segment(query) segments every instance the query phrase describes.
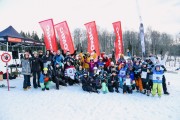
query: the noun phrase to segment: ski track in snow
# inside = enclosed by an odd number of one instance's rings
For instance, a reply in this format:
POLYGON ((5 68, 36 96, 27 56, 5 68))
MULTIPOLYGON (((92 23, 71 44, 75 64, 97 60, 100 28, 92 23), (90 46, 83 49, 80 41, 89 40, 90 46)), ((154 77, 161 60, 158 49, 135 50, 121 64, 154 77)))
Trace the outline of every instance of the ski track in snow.
MULTIPOLYGON (((82 91, 81 86, 76 85, 74 86, 63 87, 61 86, 59 91, 55 89, 55 85, 56 84, 52 83, 49 91, 42 92, 40 88, 38 89, 31 88, 31 89, 27 91, 23 91, 22 87, 23 83, 23 78, 22 76, 15 80, 10 80, 10 86, 16 86, 16 88, 9 91, 7 91, 7 88, 0 88, 0 120, 73 120, 71 119, 80 120, 121 120, 157 120, 180 120, 180 73, 174 74, 166 73, 167 84, 169 80, 171 85, 167 85, 170 96, 163 95, 160 99, 158 96, 153 97, 134 92, 133 94, 122 94, 122 90, 120 89, 121 93, 113 93, 103 94, 89 93, 82 91)), ((4 80, 1 84, 3 83, 6 84, 6 80, 4 80)))

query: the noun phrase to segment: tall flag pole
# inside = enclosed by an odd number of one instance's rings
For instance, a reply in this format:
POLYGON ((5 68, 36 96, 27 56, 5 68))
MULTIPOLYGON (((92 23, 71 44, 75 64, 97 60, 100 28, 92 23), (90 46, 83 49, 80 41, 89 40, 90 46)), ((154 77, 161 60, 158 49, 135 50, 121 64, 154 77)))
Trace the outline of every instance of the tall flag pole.
POLYGON ((143 24, 141 15, 139 6, 138 1, 139 0, 136 0, 137 10, 140 22, 139 33, 140 31, 139 35, 140 33, 140 37, 142 49, 142 60, 145 54, 145 48, 144 35, 144 25, 143 24))

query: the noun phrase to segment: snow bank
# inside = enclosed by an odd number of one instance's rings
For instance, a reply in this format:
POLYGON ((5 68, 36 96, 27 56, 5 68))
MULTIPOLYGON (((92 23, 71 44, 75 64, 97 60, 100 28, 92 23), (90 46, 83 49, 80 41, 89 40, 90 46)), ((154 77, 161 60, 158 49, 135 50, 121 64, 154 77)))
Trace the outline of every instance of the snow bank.
MULTIPOLYGON (((43 92, 40 88, 36 90, 32 88, 31 90, 27 91, 23 91, 22 86, 23 80, 22 76, 15 80, 10 81, 10 85, 13 86, 15 85, 18 88, 12 89, 9 93, 6 88, 0 88, 0 120, 73 120, 71 119, 80 120, 141 120, 180 120, 180 103, 179 105, 180 97, 180 77, 179 73, 175 74, 166 73, 167 83, 170 82, 170 85, 167 86, 170 93, 170 96, 163 95, 162 98, 154 97, 149 97, 139 93, 134 92, 132 95, 128 94, 125 95, 121 93, 113 93, 103 94, 89 93, 82 91, 81 87, 77 85, 76 86, 60 87, 59 91, 55 90, 55 84, 51 84, 50 91, 43 92)), ((6 80, 0 83, 6 84, 6 80)))

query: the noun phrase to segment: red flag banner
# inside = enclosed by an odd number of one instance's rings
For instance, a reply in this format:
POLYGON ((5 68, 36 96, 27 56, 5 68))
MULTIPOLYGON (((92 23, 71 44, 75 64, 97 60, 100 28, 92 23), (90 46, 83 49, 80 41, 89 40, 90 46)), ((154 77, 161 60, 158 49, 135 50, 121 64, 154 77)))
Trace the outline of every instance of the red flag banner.
POLYGON ((74 52, 74 46, 71 35, 69 28, 66 21, 59 23, 54 26, 58 35, 58 36, 60 40, 60 45, 62 49, 64 52, 65 54, 68 50, 72 55, 74 52))
POLYGON ((44 39, 45 45, 47 50, 54 51, 56 52, 58 50, 55 34, 53 20, 51 19, 47 19, 49 20, 45 20, 40 22, 39 23, 44 33, 44 39))
POLYGON ((116 34, 116 39, 114 43, 115 47, 115 53, 116 61, 117 61, 120 55, 121 54, 125 53, 123 51, 123 46, 122 35, 121 22, 119 21, 117 22, 112 23, 114 28, 115 36, 116 34))
POLYGON ((87 31, 88 41, 88 52, 91 53, 92 53, 93 49, 94 51, 95 49, 98 56, 100 55, 100 51, 99 47, 100 49, 99 45, 98 36, 97 32, 96 25, 95 21, 91 21, 93 22, 86 23, 85 26, 87 31))

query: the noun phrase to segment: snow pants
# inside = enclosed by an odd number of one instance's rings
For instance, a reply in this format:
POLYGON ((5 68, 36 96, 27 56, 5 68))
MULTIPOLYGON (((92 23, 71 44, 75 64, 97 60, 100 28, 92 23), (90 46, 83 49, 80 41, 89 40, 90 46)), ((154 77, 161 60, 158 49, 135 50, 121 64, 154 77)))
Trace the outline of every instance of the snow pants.
POLYGON ((30 75, 24 75, 24 79, 23 86, 24 89, 31 86, 30 77, 30 75))
POLYGON ((132 95, 132 87, 133 86, 124 84, 123 87, 123 93, 131 93, 132 95))
POLYGON ((109 92, 108 89, 108 88, 105 82, 103 82, 102 85, 102 92, 105 94, 109 92))
POLYGON ((40 83, 40 85, 42 89, 47 88, 49 88, 50 82, 49 80, 48 82, 44 83, 40 83))
POLYGON ((161 96, 162 94, 162 83, 153 83, 152 94, 154 97, 158 91, 158 96, 161 96))
POLYGON ((125 80, 125 78, 121 77, 119 77, 119 84, 120 88, 124 89, 123 88, 123 84, 125 80))
POLYGON ((135 79, 136 85, 136 89, 142 91, 143 89, 142 81, 140 77, 136 78, 135 79))

